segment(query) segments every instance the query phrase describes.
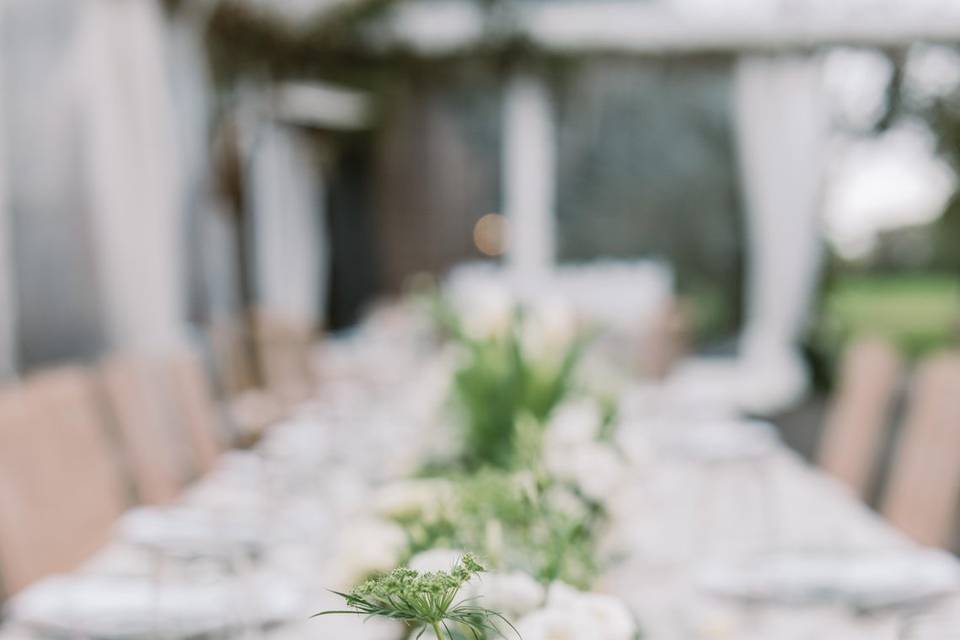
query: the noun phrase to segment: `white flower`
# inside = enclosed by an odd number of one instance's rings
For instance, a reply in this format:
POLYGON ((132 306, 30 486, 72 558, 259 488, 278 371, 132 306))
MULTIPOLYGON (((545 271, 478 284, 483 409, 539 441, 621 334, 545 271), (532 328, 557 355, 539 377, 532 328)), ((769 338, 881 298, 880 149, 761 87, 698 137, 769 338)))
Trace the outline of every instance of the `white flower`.
POLYGON ((624 464, 616 450, 608 444, 597 442, 589 442, 574 448, 545 448, 545 463, 549 472, 558 479, 570 482, 585 496, 598 503, 604 503, 619 489, 624 473, 624 464))
POLYGON ((630 640, 636 632, 636 626, 633 616, 621 600, 612 596, 590 592, 581 592, 561 582, 554 582, 550 587, 548 594, 548 607, 574 610, 588 618, 596 631, 593 637, 609 640, 630 640))
POLYGON ((372 501, 374 512, 385 518, 402 519, 421 517, 428 520, 434 519, 450 504, 453 492, 449 482, 441 479, 417 479, 393 482, 380 487, 374 494, 372 501))
POLYGON ((521 616, 543 604, 545 593, 543 586, 527 573, 517 571, 508 573, 485 573, 472 579, 464 588, 465 598, 476 598, 476 605, 510 616, 521 616))
POLYGON ((458 562, 463 557, 464 552, 450 549, 437 548, 421 552, 412 557, 407 564, 409 568, 422 573, 427 572, 450 571, 458 562))
POLYGON ((524 355, 536 361, 548 357, 562 357, 577 335, 578 329, 577 317, 573 308, 565 298, 555 295, 541 297, 526 306, 520 335, 524 355))
POLYGON ((583 398, 565 402, 553 411, 547 425, 545 436, 548 446, 555 447, 575 447, 587 442, 591 442, 597 438, 603 419, 603 413, 597 402, 588 398, 583 398))
POLYGON ((452 292, 451 301, 460 321, 462 329, 467 336, 476 339, 485 339, 503 336, 509 329, 515 305, 514 297, 504 285, 492 280, 478 280, 464 284, 452 292))
POLYGON ((341 587, 352 586, 376 572, 390 571, 398 565, 408 541, 405 531, 398 525, 387 521, 371 519, 356 522, 344 529, 339 541, 338 565, 337 576, 341 587))
POLYGON ((601 637, 591 625, 589 619, 578 611, 555 608, 548 608, 536 611, 522 618, 516 626, 519 635, 525 640, 600 640, 601 637))
POLYGON ((617 598, 601 594, 580 592, 565 584, 557 582, 550 586, 545 607, 526 616, 518 622, 517 627, 524 640, 582 640, 586 638, 593 640, 632 640, 637 630, 633 617, 624 604, 617 598))
POLYGON ((583 520, 587 518, 589 514, 585 503, 581 498, 568 488, 561 485, 554 484, 547 491, 544 496, 544 500, 547 506, 551 511, 565 515, 573 520, 583 520))
POLYGON ((584 495, 598 503, 604 503, 614 494, 621 484, 624 472, 624 465, 618 453, 612 446, 600 443, 593 443, 579 449, 575 457, 574 480, 577 486, 584 495))

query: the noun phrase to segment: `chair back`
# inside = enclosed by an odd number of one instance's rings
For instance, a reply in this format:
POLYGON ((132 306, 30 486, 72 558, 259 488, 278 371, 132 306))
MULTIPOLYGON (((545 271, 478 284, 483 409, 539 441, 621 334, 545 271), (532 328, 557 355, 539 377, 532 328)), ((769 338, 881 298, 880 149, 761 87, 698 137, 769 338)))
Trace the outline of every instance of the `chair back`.
POLYGON ((176 404, 177 412, 183 422, 197 471, 203 473, 210 470, 224 449, 227 438, 223 427, 223 423, 215 401, 211 384, 199 358, 190 352, 169 358, 168 365, 173 399, 176 404))
POLYGON ((308 322, 281 316, 264 310, 255 313, 255 337, 259 362, 264 384, 271 392, 291 401, 300 401, 310 396, 314 383, 310 361, 311 345, 313 337, 313 330, 308 322))
POLYGON ((102 410, 93 384, 86 372, 78 368, 62 368, 31 377, 23 384, 0 391, 0 573, 5 593, 14 593, 35 580, 52 573, 73 570, 108 540, 113 524, 127 505, 127 495, 113 448, 106 431, 102 410))
POLYGON ((893 413, 903 368, 901 358, 893 346, 885 340, 870 338, 856 341, 846 352, 842 360, 838 387, 828 409, 819 454, 820 467, 845 483, 861 498, 866 495, 873 479, 882 443, 893 413))
POLYGON ((148 504, 163 504, 174 500, 193 475, 195 465, 188 435, 172 397, 172 384, 157 361, 117 355, 101 365, 101 376, 105 392, 122 444, 123 454, 135 484, 139 500, 148 504))
POLYGON ((919 543, 935 546, 948 546, 960 493, 960 354, 953 353, 934 356, 922 364, 912 385, 906 420, 895 455, 891 476, 883 504, 883 513, 892 523, 919 543))

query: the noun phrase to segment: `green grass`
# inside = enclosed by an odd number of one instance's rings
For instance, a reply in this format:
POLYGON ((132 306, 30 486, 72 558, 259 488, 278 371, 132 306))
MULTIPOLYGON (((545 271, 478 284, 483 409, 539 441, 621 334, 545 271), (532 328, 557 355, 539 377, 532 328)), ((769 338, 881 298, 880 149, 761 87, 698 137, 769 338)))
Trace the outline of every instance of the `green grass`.
POLYGON ((932 351, 957 345, 960 334, 960 278, 940 275, 899 275, 895 276, 844 276, 836 282, 826 296, 817 333, 820 346, 829 351, 839 350, 849 339, 865 335, 876 335, 893 341, 907 357, 916 358, 932 351))

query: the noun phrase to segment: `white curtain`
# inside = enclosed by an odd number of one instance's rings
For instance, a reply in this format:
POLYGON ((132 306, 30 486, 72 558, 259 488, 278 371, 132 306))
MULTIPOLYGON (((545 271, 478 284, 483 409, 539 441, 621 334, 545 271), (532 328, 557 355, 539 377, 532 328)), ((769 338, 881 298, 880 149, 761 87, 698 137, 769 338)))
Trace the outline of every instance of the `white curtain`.
POLYGON ((681 397, 696 398, 703 403, 764 415, 782 411, 802 399, 809 386, 809 375, 798 347, 812 305, 820 257, 819 210, 827 121, 822 98, 819 67, 815 58, 784 56, 743 56, 738 61, 735 74, 735 128, 746 212, 747 244, 746 320, 736 359, 699 358, 684 363, 672 381, 681 397))
MULTIPOLYGON (((17 366, 16 343, 16 292, 14 286, 14 268, 11 222, 6 188, 7 176, 5 157, 5 140, 3 129, 0 126, 0 378, 4 378, 15 373, 17 366)), ((4 82, 2 67, 0 67, 0 124, 5 122, 3 115, 4 96, 8 90, 4 82)), ((4 12, 0 8, 0 37, 2 37, 4 22, 4 12)))
POLYGON ((248 186, 252 213, 255 271, 254 278, 257 303, 260 309, 280 318, 314 327, 322 322, 326 297, 328 257, 325 218, 325 188, 317 151, 302 131, 292 126, 264 120, 250 149, 248 186))
POLYGON ((177 169, 180 158, 177 142, 176 112, 171 91, 164 20, 158 3, 151 0, 85 0, 77 51, 79 91, 88 138, 84 144, 94 230, 109 341, 114 348, 154 351, 166 350, 185 341, 186 313, 183 281, 183 180, 177 169))
POLYGON ((506 88, 503 121, 503 166, 504 212, 508 220, 508 263, 512 276, 521 289, 532 289, 551 272, 555 259, 555 223, 554 214, 556 155, 556 138, 552 104, 548 90, 541 78, 525 72, 518 72, 509 82, 506 88))
POLYGON ((748 241, 747 322, 741 346, 747 356, 794 350, 804 328, 812 305, 820 254, 819 215, 827 122, 818 61, 810 57, 745 57, 740 58, 736 71, 736 130, 746 208, 748 241))

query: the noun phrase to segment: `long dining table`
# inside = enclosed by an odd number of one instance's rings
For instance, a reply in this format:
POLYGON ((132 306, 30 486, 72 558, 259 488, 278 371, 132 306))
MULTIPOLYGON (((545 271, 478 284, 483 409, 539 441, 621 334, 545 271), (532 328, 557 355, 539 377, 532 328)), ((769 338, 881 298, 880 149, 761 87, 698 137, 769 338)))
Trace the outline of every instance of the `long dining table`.
MULTIPOLYGON (((356 566, 370 562, 390 539, 376 534, 370 499, 381 484, 412 475, 425 457, 448 445, 450 424, 443 411, 454 357, 412 328, 371 324, 346 336, 326 339, 314 353, 323 378, 314 397, 293 409, 250 450, 226 452, 215 469, 167 507, 136 507, 118 523, 114 540, 75 572, 42 580, 10 600, 0 639, 129 637, 348 638, 355 640, 395 640, 404 633, 393 624, 346 616, 311 619, 310 615, 336 603, 328 589, 349 588, 356 566)), ((955 590, 959 568, 951 555, 915 546, 833 480, 783 445, 770 425, 741 417, 732 407, 698 407, 670 386, 626 381, 620 389, 620 419, 615 438, 626 464, 607 506, 609 515, 601 546, 608 566, 595 588, 622 598, 635 615, 645 639, 884 640, 906 638, 912 617, 960 608, 955 590)))

